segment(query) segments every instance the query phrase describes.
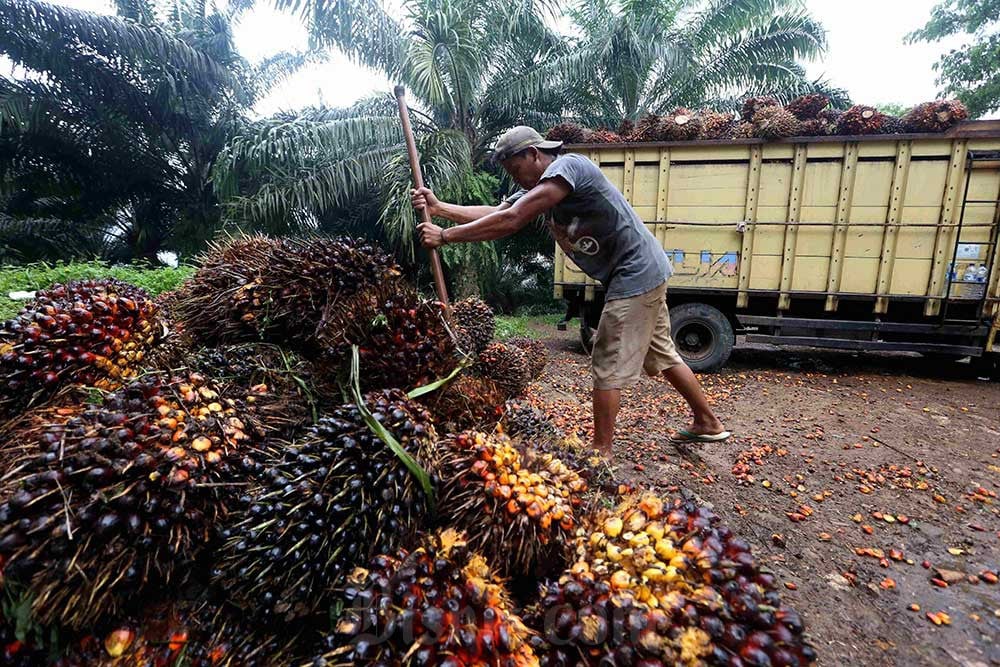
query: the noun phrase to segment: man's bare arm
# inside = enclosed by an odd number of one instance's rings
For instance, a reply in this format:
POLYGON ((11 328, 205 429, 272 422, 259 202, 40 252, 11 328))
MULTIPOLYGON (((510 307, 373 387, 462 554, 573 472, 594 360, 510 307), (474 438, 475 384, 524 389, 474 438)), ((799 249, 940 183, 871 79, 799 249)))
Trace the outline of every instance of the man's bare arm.
POLYGON ((418 190, 411 190, 411 202, 418 211, 427 206, 431 215, 435 217, 442 217, 458 224, 465 224, 477 220, 497 211, 507 208, 510 204, 504 203, 498 206, 487 206, 483 205, 465 206, 440 201, 429 188, 422 188, 418 190))
POLYGON ((489 241, 507 237, 515 233, 563 200, 571 191, 570 186, 560 178, 546 180, 530 190, 512 205, 507 207, 502 207, 476 221, 443 230, 435 225, 422 224, 418 226, 424 246, 437 247, 445 243, 489 241))

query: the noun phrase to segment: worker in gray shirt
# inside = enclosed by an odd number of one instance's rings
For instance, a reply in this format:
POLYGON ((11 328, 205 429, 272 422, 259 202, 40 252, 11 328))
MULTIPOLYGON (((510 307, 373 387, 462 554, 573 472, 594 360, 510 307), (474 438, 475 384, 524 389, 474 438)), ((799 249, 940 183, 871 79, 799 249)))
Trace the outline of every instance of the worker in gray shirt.
POLYGON ((686 400, 693 412, 692 425, 674 435, 674 440, 690 442, 720 442, 730 436, 712 410, 693 372, 682 362, 671 339, 669 316, 666 304, 666 282, 671 270, 662 248, 620 192, 589 159, 576 154, 560 154, 562 142, 546 141, 531 127, 519 126, 508 131, 498 140, 493 156, 522 188, 499 206, 462 206, 439 201, 428 188, 412 191, 413 206, 459 224, 446 229, 429 222, 418 226, 423 245, 431 249, 450 243, 491 241, 512 235, 541 215, 548 214, 548 226, 560 247, 584 272, 604 285, 607 294, 592 353, 594 432, 594 447, 607 455, 611 455, 615 422, 620 408, 621 389, 635 382, 643 371, 652 376, 662 373, 686 400))

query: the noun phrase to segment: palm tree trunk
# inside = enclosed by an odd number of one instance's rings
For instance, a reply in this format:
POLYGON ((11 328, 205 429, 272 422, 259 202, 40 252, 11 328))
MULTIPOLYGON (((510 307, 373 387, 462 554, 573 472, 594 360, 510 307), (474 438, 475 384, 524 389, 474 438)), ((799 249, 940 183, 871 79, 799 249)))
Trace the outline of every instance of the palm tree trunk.
POLYGON ((462 262, 456 266, 453 275, 455 298, 460 299, 480 295, 478 270, 471 262, 462 262))

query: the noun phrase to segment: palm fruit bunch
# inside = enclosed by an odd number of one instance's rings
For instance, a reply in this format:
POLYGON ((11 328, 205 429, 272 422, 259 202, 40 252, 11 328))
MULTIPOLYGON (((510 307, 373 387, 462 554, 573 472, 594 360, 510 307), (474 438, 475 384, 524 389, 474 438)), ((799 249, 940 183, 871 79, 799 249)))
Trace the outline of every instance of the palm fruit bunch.
POLYGON ((902 118, 895 116, 886 114, 884 116, 883 123, 879 131, 880 134, 891 135, 900 134, 904 134, 907 130, 902 118))
POLYGON ((230 486, 240 458, 255 449, 259 436, 248 427, 240 404, 222 396, 203 376, 194 374, 169 379, 148 374, 105 396, 98 403, 45 409, 42 414, 23 418, 25 425, 3 444, 2 459, 9 464, 8 473, 0 482, 0 557, 4 562, 3 574, 31 591, 33 616, 43 625, 58 623, 73 628, 81 628, 118 609, 126 597, 154 581, 164 585, 182 583, 191 570, 187 566, 212 535, 217 518, 224 513, 234 487, 230 486))
POLYGON ((734 115, 731 113, 724 113, 708 110, 704 110, 699 113, 701 120, 701 132, 698 138, 708 140, 715 140, 729 138, 732 132, 734 125, 734 115))
POLYGON ((511 344, 499 342, 491 342, 478 356, 475 367, 477 374, 493 381, 508 399, 523 394, 530 381, 530 367, 527 356, 521 349, 511 344))
POLYGON ((318 340, 322 342, 326 358, 334 363, 346 358, 352 344, 359 347, 362 387, 368 390, 396 387, 408 389, 428 384, 450 374, 459 363, 455 339, 446 320, 446 308, 441 302, 421 298, 413 288, 396 286, 391 289, 375 291, 365 304, 356 304, 347 310, 353 313, 351 321, 343 323, 343 333, 339 335, 340 325, 329 326, 333 320, 326 318, 318 340))
POLYGON ((835 130, 835 126, 820 118, 806 120, 801 122, 800 127, 800 136, 826 136, 832 134, 835 130))
POLYGON ((837 134, 849 136, 879 134, 886 116, 873 107, 862 105, 855 105, 840 115, 837 121, 837 134))
POLYGON ((628 499, 616 509, 598 516, 592 533, 579 536, 577 544, 578 563, 572 569, 592 572, 596 578, 608 582, 612 590, 624 591, 649 608, 666 611, 674 626, 698 628, 712 638, 708 663, 720 665, 807 665, 815 660, 815 651, 804 640, 802 623, 795 611, 781 605, 774 576, 757 569, 748 544, 722 525, 711 510, 681 498, 666 503, 652 493, 628 499))
POLYGON ((76 383, 111 389, 136 373, 137 367, 160 334, 161 325, 155 306, 144 290, 113 279, 73 281, 38 292, 34 300, 21 311, 17 317, 0 325, 0 370, 3 380, 0 390, 0 417, 13 415, 27 407, 52 396, 60 387, 76 383))
POLYGON ((503 423, 504 431, 516 441, 521 440, 535 443, 546 442, 552 442, 562 439, 565 435, 544 412, 528 404, 515 400, 510 400, 506 403, 503 423))
POLYGON ((163 332, 154 345, 144 356, 142 364, 143 369, 168 372, 185 368, 187 360, 196 348, 197 343, 187 330, 178 313, 179 304, 187 296, 186 285, 176 289, 161 293, 154 298, 160 319, 164 323, 163 332))
POLYGON ((592 143, 620 143, 624 140, 618 133, 606 128, 601 128, 591 132, 587 140, 592 143))
POLYGON ((553 141, 561 141, 567 144, 573 144, 584 143, 587 139, 587 130, 576 123, 566 122, 562 122, 552 127, 546 134, 547 139, 553 141))
POLYGON ((539 658, 541 667, 611 666, 618 667, 651 667, 658 665, 702 667, 711 655, 711 639, 703 629, 675 623, 669 611, 641 603, 629 592, 590 570, 587 562, 581 561, 555 581, 543 585, 538 600, 524 611, 525 623, 537 633, 529 640, 539 658))
POLYGON ((267 437, 291 438, 302 427, 312 422, 318 407, 336 393, 330 381, 298 354, 267 343, 243 343, 193 351, 186 361, 186 368, 211 378, 224 395, 240 400, 245 404, 247 418, 252 420, 256 428, 267 437))
MULTIPOLYGON (((536 467, 547 467, 552 459, 557 459, 576 473, 587 482, 589 492, 597 493, 618 494, 623 487, 609 460, 582 440, 576 433, 553 439, 544 439, 534 440, 521 436, 513 436, 526 460, 536 467)), ((591 503, 599 499, 590 495, 587 500, 591 503)))
POLYGON ((540 340, 524 337, 517 337, 507 341, 508 344, 513 345, 518 348, 524 353, 528 363, 529 379, 534 380, 539 378, 548 362, 548 349, 544 342, 540 340))
POLYGON ((741 109, 741 117, 744 122, 752 122, 758 111, 764 108, 771 107, 780 106, 780 102, 775 98, 771 96, 758 96, 747 98, 743 103, 741 109))
MULTIPOLYGON (((236 600, 263 618, 290 620, 308 615, 330 600, 333 590, 355 566, 365 563, 374 553, 407 544, 423 521, 429 505, 421 484, 396 454, 368 427, 357 405, 345 404, 324 417, 294 442, 277 447, 253 463, 252 481, 227 516, 221 531, 222 545, 216 550, 213 577, 236 600)), ((436 436, 428 413, 395 389, 369 393, 363 399, 368 411, 420 465, 432 464, 431 449, 436 436)))
POLYGON ((485 555, 507 576, 538 574, 560 564, 578 521, 577 510, 582 504, 581 496, 587 489, 586 481, 557 459, 525 458, 511 440, 503 434, 461 433, 438 444, 441 484, 439 488, 438 517, 443 524, 466 531, 470 544, 485 555))
POLYGON ((776 140, 798 135, 800 128, 800 122, 792 113, 779 106, 764 106, 755 113, 752 123, 754 127, 755 135, 766 140, 776 140))
POLYGON ((309 667, 322 667, 347 664, 360 665, 403 665, 455 667, 492 665, 498 667, 536 667, 539 663, 528 642, 529 632, 515 612, 507 593, 485 560, 460 533, 450 529, 427 537, 411 554, 401 550, 395 556, 381 555, 374 557, 367 569, 357 568, 344 591, 346 607, 333 636, 328 638, 329 652, 309 663, 309 667))
POLYGON ((164 667, 170 665, 184 665, 188 667, 278 667, 289 663, 289 652, 297 636, 279 638, 247 620, 236 610, 214 603, 181 601, 177 603, 161 603, 150 606, 132 618, 107 624, 100 630, 86 634, 72 643, 61 658, 49 663, 54 667, 164 667))
POLYGON ((632 141, 632 138, 635 132, 635 122, 629 118, 625 118, 620 123, 616 131, 625 141, 632 141))
POLYGON ((844 112, 841 110, 830 108, 826 108, 818 114, 818 118, 826 122, 830 125, 835 127, 844 112))
POLYGON ((172 306, 173 314, 191 336, 204 343, 215 343, 225 341, 256 340, 260 338, 259 324, 270 303, 269 291, 263 275, 271 254, 279 244, 278 240, 259 235, 253 235, 210 243, 207 251, 200 259, 200 267, 193 277, 187 282, 183 291, 174 298, 172 306))
POLYGON ((662 119, 657 115, 653 114, 649 114, 640 119, 636 125, 632 134, 629 140, 640 142, 652 142, 661 141, 665 138, 662 129, 662 119))
POLYGON ((679 107, 662 118, 662 126, 661 131, 667 141, 683 141, 696 139, 701 131, 701 121, 690 109, 679 107))
POLYGON ((969 116, 968 109, 960 100, 941 100, 920 104, 913 108, 904 116, 903 121, 908 132, 920 133, 943 132, 963 121, 967 120, 969 116))
POLYGON ((473 429, 491 431, 503 415, 504 395, 493 381, 489 379, 463 373, 451 381, 444 387, 423 396, 417 400, 432 414, 434 423, 444 430, 454 432, 473 429))
POLYGON ((737 123, 736 123, 732 131, 732 138, 737 139, 747 139, 756 138, 756 129, 753 123, 742 121, 737 123))
POLYGON ((788 103, 785 108, 801 121, 805 121, 818 118, 820 113, 829 106, 830 100, 827 96, 817 93, 800 96, 788 103))
POLYGON ((401 275, 400 269, 385 252, 365 241, 346 237, 274 240, 260 235, 232 240, 212 246, 186 288, 186 295, 178 301, 177 311, 191 335, 203 343, 233 342, 262 340, 309 349, 316 347, 316 330, 328 309, 343 309, 338 303, 366 290, 391 284, 401 275))
POLYGON ((493 338, 496 326, 496 320, 493 310, 481 299, 477 297, 468 297, 455 302, 452 306, 452 318, 459 348, 463 352, 474 355, 480 353, 490 342, 493 338))

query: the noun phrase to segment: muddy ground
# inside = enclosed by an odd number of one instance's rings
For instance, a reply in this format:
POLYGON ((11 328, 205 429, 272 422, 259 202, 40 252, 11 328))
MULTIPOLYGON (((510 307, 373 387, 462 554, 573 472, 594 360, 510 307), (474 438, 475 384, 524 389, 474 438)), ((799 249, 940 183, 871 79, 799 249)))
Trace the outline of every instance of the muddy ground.
MULTIPOLYGON (((803 614, 822 665, 1000 665, 1000 584, 989 584, 1000 563, 1000 383, 979 380, 969 368, 905 355, 888 356, 740 346, 724 372, 700 378, 718 413, 735 436, 730 441, 681 453, 669 442, 670 431, 685 426, 686 408, 677 394, 662 380, 645 379, 624 395, 614 462, 623 478, 670 493, 682 486, 692 491, 753 545, 755 556, 784 582, 783 597, 803 614)), ((552 361, 531 392, 531 400, 558 416, 564 428, 591 435, 589 364, 573 335, 538 325, 552 352, 552 361)))

